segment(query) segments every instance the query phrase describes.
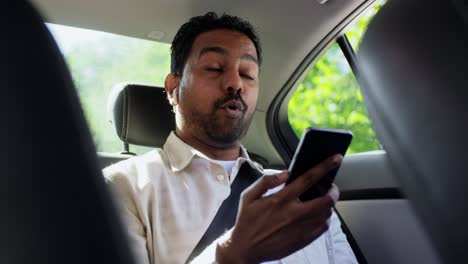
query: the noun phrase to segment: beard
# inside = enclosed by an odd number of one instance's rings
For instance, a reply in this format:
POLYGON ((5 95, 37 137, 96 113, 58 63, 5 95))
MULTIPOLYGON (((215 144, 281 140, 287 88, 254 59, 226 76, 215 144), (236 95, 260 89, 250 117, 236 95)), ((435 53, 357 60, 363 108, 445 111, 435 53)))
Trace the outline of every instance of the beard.
POLYGON ((213 104, 212 110, 208 113, 203 113, 199 111, 193 110, 189 113, 182 113, 185 118, 186 124, 191 126, 199 138, 221 147, 230 147, 236 145, 245 135, 252 119, 253 115, 248 113, 247 110, 248 106, 238 94, 230 93, 223 98, 216 100, 213 104), (222 115, 218 112, 223 110, 222 105, 233 99, 236 100, 242 104, 242 114, 237 118, 230 118, 222 115))

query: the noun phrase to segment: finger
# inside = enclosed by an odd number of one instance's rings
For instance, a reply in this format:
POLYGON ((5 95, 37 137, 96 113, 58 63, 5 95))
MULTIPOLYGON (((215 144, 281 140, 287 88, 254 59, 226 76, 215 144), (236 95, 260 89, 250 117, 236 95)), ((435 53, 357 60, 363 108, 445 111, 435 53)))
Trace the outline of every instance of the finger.
POLYGON ((335 204, 339 199, 340 194, 339 189, 335 184, 332 184, 332 186, 328 192, 327 191, 327 195, 331 197, 333 199, 334 203, 335 204))
POLYGON ((330 208, 334 206, 338 200, 340 195, 338 187, 334 184, 332 184, 332 186, 327 193, 320 197, 309 201, 301 202, 306 210, 312 210, 315 208, 319 209, 324 208, 330 208))
POLYGON ((322 209, 319 211, 309 212, 305 214, 304 214, 290 222, 291 224, 299 226, 311 227, 312 226, 318 226, 323 224, 327 222, 330 218, 333 212, 333 211, 332 207, 328 207, 330 208, 322 209))
POLYGON ((278 193, 280 197, 284 198, 286 200, 290 200, 295 199, 304 192, 316 183, 323 177, 331 170, 337 167, 342 162, 343 156, 339 154, 336 154, 323 161, 317 165, 310 169, 302 175, 297 178, 278 193))
POLYGON ((334 198, 327 194, 324 195, 309 201, 295 203, 292 207, 292 209, 290 212, 291 218, 295 218, 297 222, 298 221, 313 221, 317 220, 322 222, 331 216, 332 209, 335 203, 334 198))
POLYGON ((318 198, 308 201, 302 202, 302 203, 304 210, 308 211, 321 210, 325 210, 334 206, 338 200, 339 198, 339 191, 338 187, 334 184, 332 184, 332 186, 328 192, 322 196, 318 198))
POLYGON ((275 175, 265 175, 255 182, 252 186, 245 190, 242 194, 242 199, 247 201, 251 201, 255 200, 259 198, 270 189, 271 189, 285 183, 288 178, 288 171, 284 171, 280 173, 275 175))

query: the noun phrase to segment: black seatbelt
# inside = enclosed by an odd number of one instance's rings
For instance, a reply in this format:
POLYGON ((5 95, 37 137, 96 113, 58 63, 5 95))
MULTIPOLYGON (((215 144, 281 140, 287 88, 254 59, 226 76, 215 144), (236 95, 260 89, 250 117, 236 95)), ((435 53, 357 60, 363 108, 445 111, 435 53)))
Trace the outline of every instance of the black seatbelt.
POLYGON ((262 173, 256 169, 252 168, 249 162, 244 162, 241 167, 234 181, 231 185, 231 192, 227 199, 224 200, 215 217, 206 231, 190 255, 186 263, 188 263, 201 253, 208 246, 218 238, 227 230, 231 229, 235 224, 239 203, 241 193, 261 176, 262 176, 262 173))

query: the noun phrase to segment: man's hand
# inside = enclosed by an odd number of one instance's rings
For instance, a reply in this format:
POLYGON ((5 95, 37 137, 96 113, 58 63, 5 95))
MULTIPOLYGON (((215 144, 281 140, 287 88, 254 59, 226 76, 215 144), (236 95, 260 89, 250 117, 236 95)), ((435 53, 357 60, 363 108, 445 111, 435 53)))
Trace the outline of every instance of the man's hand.
POLYGON ((330 171, 341 163, 343 157, 338 154, 327 159, 304 174, 275 194, 263 197, 268 190, 286 182, 288 175, 286 171, 276 175, 263 177, 242 193, 237 220, 230 239, 217 247, 216 258, 219 263, 256 263, 283 258, 311 243, 328 229, 333 206, 338 199, 338 191, 335 185, 326 195, 310 201, 301 202, 298 197, 305 191, 311 187, 330 171))

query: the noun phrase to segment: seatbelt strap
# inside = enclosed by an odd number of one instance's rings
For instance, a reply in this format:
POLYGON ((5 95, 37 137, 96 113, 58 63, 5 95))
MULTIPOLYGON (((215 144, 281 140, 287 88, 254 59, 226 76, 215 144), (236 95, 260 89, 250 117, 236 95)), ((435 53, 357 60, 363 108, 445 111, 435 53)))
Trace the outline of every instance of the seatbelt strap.
POLYGON ((212 222, 188 258, 186 263, 188 263, 200 254, 208 246, 228 230, 235 225, 241 193, 261 176, 262 176, 262 173, 256 169, 252 168, 249 162, 244 162, 241 167, 234 181, 231 185, 231 191, 229 196, 225 199, 212 222))

